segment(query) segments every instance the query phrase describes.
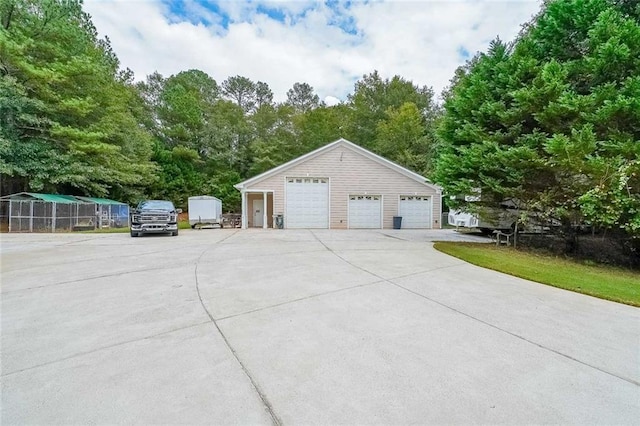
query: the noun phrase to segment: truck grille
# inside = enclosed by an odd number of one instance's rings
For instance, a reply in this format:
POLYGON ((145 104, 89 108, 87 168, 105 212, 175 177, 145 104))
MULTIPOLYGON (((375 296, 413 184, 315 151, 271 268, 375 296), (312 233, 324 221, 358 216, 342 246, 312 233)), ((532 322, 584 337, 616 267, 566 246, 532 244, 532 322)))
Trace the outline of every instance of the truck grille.
POLYGON ((143 223, 150 223, 165 222, 169 222, 169 214, 142 214, 140 217, 140 221, 143 223))

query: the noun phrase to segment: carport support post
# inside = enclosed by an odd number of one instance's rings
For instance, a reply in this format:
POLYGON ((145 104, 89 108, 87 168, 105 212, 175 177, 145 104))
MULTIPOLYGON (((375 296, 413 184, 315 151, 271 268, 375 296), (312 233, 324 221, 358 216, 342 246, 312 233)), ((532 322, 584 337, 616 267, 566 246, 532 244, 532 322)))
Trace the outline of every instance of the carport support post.
POLYGON ((53 204, 52 215, 52 232, 55 232, 56 228, 56 217, 57 203, 54 202, 53 204))
POLYGON ((34 201, 31 201, 30 204, 30 209, 29 228, 29 232, 33 232, 33 223, 34 205, 34 201))
POLYGON ((247 226, 247 205, 246 194, 245 190, 242 190, 241 193, 241 228, 246 230, 247 226))
POLYGON ((267 229, 268 225, 267 216, 267 192, 265 191, 263 191, 263 229, 267 229))

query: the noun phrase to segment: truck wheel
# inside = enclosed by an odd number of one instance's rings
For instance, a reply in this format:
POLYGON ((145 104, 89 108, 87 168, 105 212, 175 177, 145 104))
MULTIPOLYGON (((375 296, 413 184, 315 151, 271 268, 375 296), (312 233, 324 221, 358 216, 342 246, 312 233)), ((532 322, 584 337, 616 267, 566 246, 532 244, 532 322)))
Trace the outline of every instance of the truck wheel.
POLYGON ((170 234, 173 236, 178 236, 178 230, 174 231, 170 234))
POLYGON ((220 229, 223 229, 224 227, 224 226, 221 222, 220 224, 220 229))
POLYGON ((137 237, 140 235, 137 232, 131 231, 130 232, 131 237, 137 237))
POLYGON ((191 229, 195 229, 196 225, 197 224, 192 224, 191 227, 191 229))

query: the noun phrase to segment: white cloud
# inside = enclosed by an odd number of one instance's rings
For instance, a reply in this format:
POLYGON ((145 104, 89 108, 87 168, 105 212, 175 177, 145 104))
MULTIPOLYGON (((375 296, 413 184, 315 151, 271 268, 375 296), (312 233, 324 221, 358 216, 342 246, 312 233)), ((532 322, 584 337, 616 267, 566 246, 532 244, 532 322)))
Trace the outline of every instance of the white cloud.
POLYGON ((341 100, 333 96, 327 96, 324 98, 324 102, 327 106, 331 106, 338 105, 341 101, 341 100))
POLYGON ((202 69, 220 83, 230 76, 241 75, 268 83, 278 101, 284 100, 288 89, 296 82, 306 82, 313 86, 321 99, 345 99, 358 78, 377 69, 384 78, 399 75, 420 85, 432 86, 437 94, 446 87, 456 67, 465 63, 459 52, 463 48, 472 55, 487 48, 489 41, 497 36, 512 41, 520 28, 540 7, 540 0, 508 1, 405 1, 355 2, 347 9, 342 3, 335 7, 308 1, 261 1, 255 2, 223 1, 217 6, 228 15, 228 26, 224 29, 225 19, 194 1, 182 4, 181 18, 164 3, 151 1, 87 0, 84 6, 101 36, 108 36, 122 66, 131 68, 139 81, 156 70, 166 76, 192 68, 202 69), (359 32, 352 34, 335 25, 336 19, 343 19, 346 12, 359 32), (257 12, 258 6, 279 10, 286 18, 282 21, 257 12))

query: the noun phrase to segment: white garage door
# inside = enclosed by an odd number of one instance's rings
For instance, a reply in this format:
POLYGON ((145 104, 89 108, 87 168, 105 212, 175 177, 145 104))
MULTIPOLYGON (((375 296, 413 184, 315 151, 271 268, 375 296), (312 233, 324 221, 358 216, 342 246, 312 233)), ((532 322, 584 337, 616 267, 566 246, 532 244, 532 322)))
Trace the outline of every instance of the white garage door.
POLYGON ((399 214, 402 218, 402 228, 414 229, 425 228, 431 228, 431 213, 432 209, 431 204, 431 197, 427 196, 400 196, 399 214))
POLYGON ((287 178, 286 191, 286 200, 285 223, 287 228, 328 228, 329 218, 329 180, 326 178, 287 178))
POLYGON ((381 228, 381 203, 382 197, 378 195, 351 195, 349 198, 349 229, 377 229, 381 228))

